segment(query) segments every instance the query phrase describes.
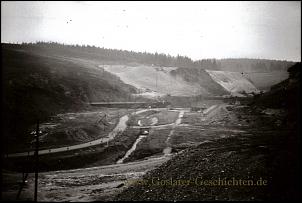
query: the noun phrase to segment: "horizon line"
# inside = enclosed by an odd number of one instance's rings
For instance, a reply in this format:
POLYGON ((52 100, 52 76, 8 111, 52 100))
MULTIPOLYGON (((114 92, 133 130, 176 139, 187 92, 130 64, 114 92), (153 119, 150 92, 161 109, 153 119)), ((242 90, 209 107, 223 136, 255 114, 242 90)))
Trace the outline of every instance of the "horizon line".
POLYGON ((177 54, 176 56, 170 55, 169 53, 165 53, 155 52, 154 53, 146 51, 138 51, 122 49, 115 48, 111 48, 101 47, 96 45, 88 44, 81 44, 69 43, 65 43, 53 41, 45 41, 25 42, 2 42, 1 40, 1 44, 14 44, 18 45, 27 44, 49 43, 54 43, 66 46, 77 46, 75 45, 82 46, 94 46, 95 48, 112 50, 123 51, 133 52, 138 53, 155 54, 168 56, 176 58, 179 56, 181 57, 185 57, 189 58, 193 62, 195 62, 203 60, 223 60, 238 59, 257 60, 263 60, 278 61, 291 62, 298 63, 302 61, 300 60, 301 61, 297 60, 297 61, 285 59, 279 59, 259 58, 251 58, 245 57, 239 58, 241 57, 235 58, 205 58, 194 60, 191 57, 184 55, 177 54))

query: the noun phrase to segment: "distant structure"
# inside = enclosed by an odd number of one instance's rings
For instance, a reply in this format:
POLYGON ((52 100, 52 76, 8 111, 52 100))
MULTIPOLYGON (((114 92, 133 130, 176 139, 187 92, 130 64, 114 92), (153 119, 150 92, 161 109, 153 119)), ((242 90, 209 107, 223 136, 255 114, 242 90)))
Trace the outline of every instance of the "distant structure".
POLYGON ((169 103, 171 102, 164 101, 161 101, 157 102, 94 102, 88 103, 92 106, 104 107, 113 108, 150 108, 148 107, 155 108, 164 108, 171 104, 169 103))
POLYGON ((191 111, 194 112, 202 112, 206 109, 208 108, 205 107, 191 107, 191 111))

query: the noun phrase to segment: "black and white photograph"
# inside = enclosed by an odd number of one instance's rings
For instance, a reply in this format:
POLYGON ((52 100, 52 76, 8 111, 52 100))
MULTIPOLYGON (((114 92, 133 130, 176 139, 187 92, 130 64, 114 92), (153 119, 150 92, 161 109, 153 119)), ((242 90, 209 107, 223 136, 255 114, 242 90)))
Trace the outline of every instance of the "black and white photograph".
POLYGON ((1 148, 1 201, 63 202, 132 201, 277 201, 301 200, 301 151, 300 118, 301 22, 301 1, 1 1, 1 67, 2 95, 1 148))

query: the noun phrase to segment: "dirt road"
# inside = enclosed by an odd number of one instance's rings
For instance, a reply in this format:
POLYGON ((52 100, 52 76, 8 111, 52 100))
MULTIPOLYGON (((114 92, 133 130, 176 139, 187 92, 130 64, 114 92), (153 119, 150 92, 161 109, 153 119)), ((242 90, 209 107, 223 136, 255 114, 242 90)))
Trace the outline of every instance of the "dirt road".
POLYGON ((178 125, 180 125, 182 117, 183 117, 185 111, 184 110, 180 110, 179 113, 178 118, 175 122, 172 128, 172 129, 169 134, 166 141, 165 142, 167 146, 163 151, 164 155, 170 155, 172 150, 171 146, 170 145, 170 139, 174 132, 174 128, 178 125))
MULTIPOLYGON (((122 116, 119 120, 119 122, 113 130, 109 133, 107 137, 101 138, 93 141, 75 145, 49 149, 39 150, 38 154, 41 155, 54 153, 63 152, 79 149, 93 146, 108 142, 112 140, 119 133, 123 132, 127 127, 126 121, 127 122, 129 118, 128 114, 124 116, 122 116)), ((19 153, 9 154, 6 156, 7 158, 14 157, 21 157, 30 156, 34 155, 34 151, 29 151, 31 152, 23 152, 19 153)), ((150 109, 145 109, 131 113, 131 115, 142 113, 149 110, 150 109)))

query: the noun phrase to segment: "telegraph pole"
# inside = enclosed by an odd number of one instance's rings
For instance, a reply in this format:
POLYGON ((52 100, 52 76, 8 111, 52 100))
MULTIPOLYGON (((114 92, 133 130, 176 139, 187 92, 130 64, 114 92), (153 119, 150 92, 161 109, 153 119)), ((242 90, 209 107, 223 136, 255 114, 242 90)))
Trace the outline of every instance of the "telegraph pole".
POLYGON ((22 182, 19 189, 16 200, 19 200, 19 198, 21 194, 21 192, 24 186, 25 186, 26 180, 28 176, 28 172, 23 170, 25 169, 23 167, 22 178, 22 182))
POLYGON ((157 79, 158 81, 157 74, 157 68, 156 71, 156 92, 157 90, 157 79))
POLYGON ((35 155, 35 186, 34 197, 34 201, 37 202, 37 198, 38 184, 38 157, 39 141, 39 120, 37 120, 37 125, 36 132, 35 137, 36 135, 36 140, 35 155))

